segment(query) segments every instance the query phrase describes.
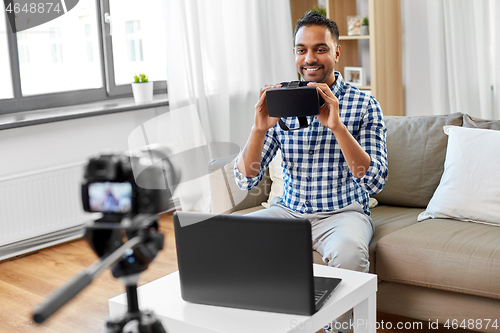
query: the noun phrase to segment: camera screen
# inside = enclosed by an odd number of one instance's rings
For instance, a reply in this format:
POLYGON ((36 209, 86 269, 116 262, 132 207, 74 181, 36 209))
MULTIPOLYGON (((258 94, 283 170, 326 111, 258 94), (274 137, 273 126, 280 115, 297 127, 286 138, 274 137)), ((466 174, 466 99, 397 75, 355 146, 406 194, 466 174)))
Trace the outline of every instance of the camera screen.
POLYGON ((89 201, 90 210, 94 212, 117 213, 129 213, 132 209, 132 185, 128 182, 96 182, 88 185, 89 201))

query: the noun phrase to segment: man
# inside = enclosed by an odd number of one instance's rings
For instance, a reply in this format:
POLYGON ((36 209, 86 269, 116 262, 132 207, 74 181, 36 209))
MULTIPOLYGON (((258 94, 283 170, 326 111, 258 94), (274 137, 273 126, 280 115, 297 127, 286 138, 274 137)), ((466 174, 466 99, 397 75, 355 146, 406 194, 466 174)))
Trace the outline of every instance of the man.
MULTIPOLYGON (((281 85, 265 86, 261 91, 256 107, 254 124, 247 142, 235 164, 235 177, 239 188, 247 190, 258 184, 278 149, 282 151, 284 174, 284 192, 281 200, 272 204, 270 208, 256 212, 251 215, 274 217, 307 218, 312 224, 313 249, 319 252, 329 266, 367 272, 369 268, 368 245, 373 235, 373 228, 368 207, 369 195, 378 193, 383 189, 388 177, 386 145, 385 141, 386 131, 381 108, 375 98, 346 83, 339 72, 333 71, 341 53, 341 47, 338 43, 339 35, 336 23, 314 12, 309 12, 296 23, 294 35, 295 46, 294 51, 297 70, 305 81, 315 81, 308 84, 315 87, 325 103, 320 109, 320 115, 308 117, 310 127, 294 131, 284 131, 277 125, 279 118, 269 117, 266 104, 266 91, 281 85)), ((296 117, 282 118, 288 128, 299 128, 298 121, 296 117)))

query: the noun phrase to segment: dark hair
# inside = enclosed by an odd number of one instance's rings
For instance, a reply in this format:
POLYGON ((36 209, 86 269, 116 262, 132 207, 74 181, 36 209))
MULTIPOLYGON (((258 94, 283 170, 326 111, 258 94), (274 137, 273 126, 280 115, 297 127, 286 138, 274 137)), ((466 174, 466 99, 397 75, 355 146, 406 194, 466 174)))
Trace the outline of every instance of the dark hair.
POLYGON ((337 43, 339 39, 339 32, 337 24, 333 21, 315 11, 308 11, 304 16, 297 20, 295 27, 294 34, 294 45, 295 43, 295 38, 297 33, 300 28, 304 26, 317 25, 326 27, 331 33, 337 43))

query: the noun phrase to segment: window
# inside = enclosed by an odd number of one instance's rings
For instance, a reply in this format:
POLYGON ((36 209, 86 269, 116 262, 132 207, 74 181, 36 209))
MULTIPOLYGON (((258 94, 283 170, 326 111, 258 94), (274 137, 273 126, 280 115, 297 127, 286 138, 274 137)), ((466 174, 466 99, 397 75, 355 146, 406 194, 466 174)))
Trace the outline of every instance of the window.
POLYGON ((52 59, 52 62, 58 63, 59 62, 63 62, 62 55, 62 49, 60 27, 50 27, 49 30, 52 59))
POLYGON ((143 61, 142 43, 142 39, 140 33, 140 21, 130 21, 125 23, 126 30, 127 50, 128 58, 129 62, 143 61))
POLYGON ((87 62, 87 41, 91 40, 97 44, 98 38, 96 33, 87 39, 78 38, 83 27, 80 16, 93 17, 89 22, 96 32, 97 23, 96 2, 87 0, 83 1, 83 6, 78 5, 66 14, 47 23, 17 33, 17 40, 19 59, 20 79, 22 96, 30 96, 88 89, 98 89, 104 87, 101 74, 101 66, 98 62, 92 63, 87 62), (22 61, 23 57, 21 46, 29 50, 29 62, 22 61))
POLYGON ((166 0, 148 0, 148 6, 137 6, 136 0, 109 0, 110 12, 112 19, 111 25, 112 29, 111 33, 114 76, 115 85, 121 85, 129 83, 134 74, 142 72, 148 74, 150 81, 166 81, 167 77, 166 44, 166 34, 165 25, 166 13, 165 4, 166 0))
POLYGON ((30 62, 29 47, 29 45, 27 37, 28 37, 25 33, 21 32, 17 34, 18 44, 19 60, 20 64, 26 64, 30 62))
POLYGON ((86 42, 87 56, 87 60, 88 62, 92 62, 94 61, 94 57, 93 50, 94 50, 93 43, 91 36, 92 36, 91 29, 91 25, 89 24, 85 24, 84 27, 84 33, 86 42))
POLYGON ((63 15, 51 21, 14 34, 4 15, 0 15, 0 74, 13 80, 0 80, 0 113, 6 113, 85 103, 106 99, 111 97, 131 95, 131 84, 134 73, 145 72, 155 84, 155 92, 166 92, 166 63, 165 0, 149 0, 147 6, 137 6, 137 2, 129 0, 80 0, 73 8, 63 15))

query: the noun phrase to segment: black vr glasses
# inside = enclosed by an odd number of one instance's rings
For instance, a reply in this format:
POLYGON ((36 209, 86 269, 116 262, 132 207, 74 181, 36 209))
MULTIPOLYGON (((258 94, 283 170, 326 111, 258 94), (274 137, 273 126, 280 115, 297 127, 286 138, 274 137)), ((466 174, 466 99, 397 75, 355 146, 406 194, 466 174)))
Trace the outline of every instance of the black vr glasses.
POLYGON ((269 89, 266 93, 266 100, 269 116, 282 118, 285 117, 297 117, 299 121, 300 127, 295 129, 288 128, 281 118, 279 121, 280 127, 285 131, 296 130, 308 127, 309 125, 306 117, 319 114, 319 108, 323 105, 324 101, 317 91, 316 87, 310 87, 306 85, 312 81, 293 81, 289 82, 281 82, 282 88, 269 89))

